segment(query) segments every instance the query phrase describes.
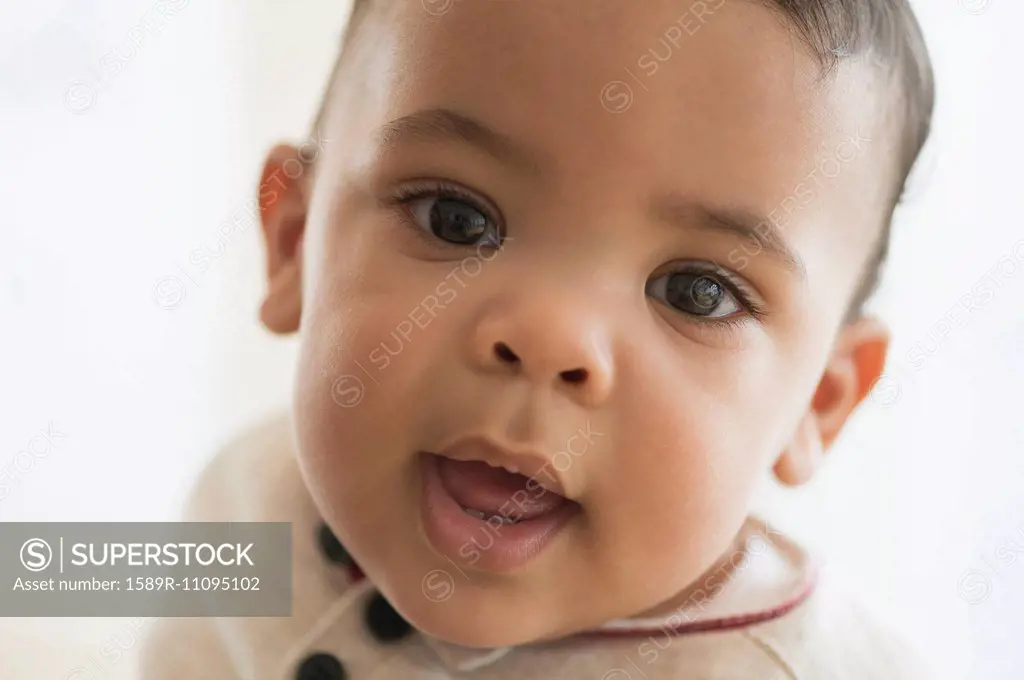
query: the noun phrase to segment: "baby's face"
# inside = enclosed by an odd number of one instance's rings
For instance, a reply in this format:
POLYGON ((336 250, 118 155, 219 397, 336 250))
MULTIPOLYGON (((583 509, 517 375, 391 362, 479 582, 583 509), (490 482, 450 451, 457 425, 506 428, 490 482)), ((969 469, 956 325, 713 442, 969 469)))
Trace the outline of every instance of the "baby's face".
POLYGON ((295 406, 303 472, 318 507, 371 578, 415 627, 470 646, 510 644, 558 635, 648 610, 685 589, 729 551, 757 486, 783 453, 808 446, 800 430, 833 356, 845 313, 882 219, 888 186, 867 75, 851 65, 823 84, 817 63, 779 14, 740 1, 414 2, 392 3, 393 15, 363 25, 322 134, 332 141, 318 167, 306 218, 302 266, 302 353, 295 406), (518 466, 533 482, 451 459, 518 466), (487 507, 487 520, 462 512, 460 505, 487 507))

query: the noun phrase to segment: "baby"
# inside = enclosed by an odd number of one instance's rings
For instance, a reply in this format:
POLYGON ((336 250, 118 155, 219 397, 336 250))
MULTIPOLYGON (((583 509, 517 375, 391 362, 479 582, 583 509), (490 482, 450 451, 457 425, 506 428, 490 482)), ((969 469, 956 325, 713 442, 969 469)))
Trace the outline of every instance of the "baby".
POLYGON ((267 157, 259 195, 269 286, 260 314, 267 329, 302 340, 292 415, 242 436, 205 470, 187 507, 190 521, 291 521, 295 556, 292 617, 164 619, 155 625, 142 659, 144 678, 280 680, 486 678, 895 680, 928 676, 911 652, 828 579, 818 579, 809 553, 752 513, 752 499, 768 472, 788 486, 810 481, 842 427, 883 371, 888 342, 885 326, 862 311, 886 254, 893 211, 929 129, 933 100, 932 72, 918 25, 904 0, 357 0, 315 129, 324 151, 311 158, 306 146, 278 146, 267 157))

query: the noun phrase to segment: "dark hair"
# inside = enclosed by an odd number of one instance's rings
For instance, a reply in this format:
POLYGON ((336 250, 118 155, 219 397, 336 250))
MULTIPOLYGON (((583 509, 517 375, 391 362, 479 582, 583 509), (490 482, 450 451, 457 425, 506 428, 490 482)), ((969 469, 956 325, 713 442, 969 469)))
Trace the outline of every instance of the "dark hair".
POLYGON ((767 7, 782 12, 819 59, 827 74, 845 58, 867 57, 894 89, 891 99, 900 127, 896 150, 897 185, 892 188, 890 204, 875 247, 866 263, 860 285, 854 293, 848 311, 848 320, 855 319, 878 285, 882 267, 887 259, 893 214, 903 195, 911 172, 929 136, 935 101, 935 84, 931 61, 921 29, 908 0, 758 0, 767 7))
MULTIPOLYGON (((892 190, 891 199, 877 243, 865 266, 861 282, 851 298, 848 319, 855 319, 877 287, 882 267, 887 259, 893 213, 902 198, 911 171, 929 135, 935 100, 935 86, 931 62, 922 32, 908 0, 753 0, 781 14, 816 55, 826 75, 831 72, 845 59, 866 57, 894 89, 891 101, 901 126, 894 159, 897 170, 897 183, 892 190)), ((353 0, 352 11, 342 39, 341 52, 336 60, 315 120, 315 130, 323 120, 326 104, 347 46, 374 4, 383 0, 353 0)))

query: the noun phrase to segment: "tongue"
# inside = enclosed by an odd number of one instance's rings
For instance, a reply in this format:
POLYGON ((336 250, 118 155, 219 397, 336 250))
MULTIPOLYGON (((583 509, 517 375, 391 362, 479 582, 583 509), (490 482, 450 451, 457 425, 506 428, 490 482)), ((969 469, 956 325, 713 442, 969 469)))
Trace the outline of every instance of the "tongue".
POLYGON ((438 469, 441 482, 452 498, 462 506, 482 511, 491 515, 503 515, 515 520, 531 519, 545 514, 557 508, 566 500, 563 496, 538 486, 532 490, 527 488, 528 477, 490 466, 480 461, 457 461, 438 455, 438 469), (511 496, 522 490, 515 501, 511 496))

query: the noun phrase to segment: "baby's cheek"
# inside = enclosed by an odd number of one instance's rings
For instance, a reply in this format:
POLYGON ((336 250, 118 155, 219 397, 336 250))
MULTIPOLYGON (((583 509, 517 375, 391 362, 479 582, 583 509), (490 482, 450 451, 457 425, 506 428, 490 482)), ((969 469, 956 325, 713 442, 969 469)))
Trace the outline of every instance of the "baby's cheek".
POLYGON ((661 396, 629 408, 623 421, 622 438, 611 453, 614 461, 607 479, 615 481, 606 488, 611 511, 606 514, 609 530, 617 535, 611 542, 629 546, 655 569, 659 563, 667 569, 702 571, 722 553, 746 516, 751 495, 766 470, 765 442, 757 435, 764 432, 764 423, 753 420, 770 416, 762 411, 742 416, 748 407, 738 395, 729 395, 741 403, 709 397, 692 376, 689 385, 667 385, 661 396))
POLYGON ((386 398, 369 357, 387 333, 385 322, 379 315, 349 304, 347 299, 335 299, 312 308, 302 340, 295 398, 295 416, 299 439, 299 457, 311 483, 341 502, 359 490, 358 480, 366 478, 364 451, 373 446, 370 435, 381 432, 380 424, 386 417, 386 398))

